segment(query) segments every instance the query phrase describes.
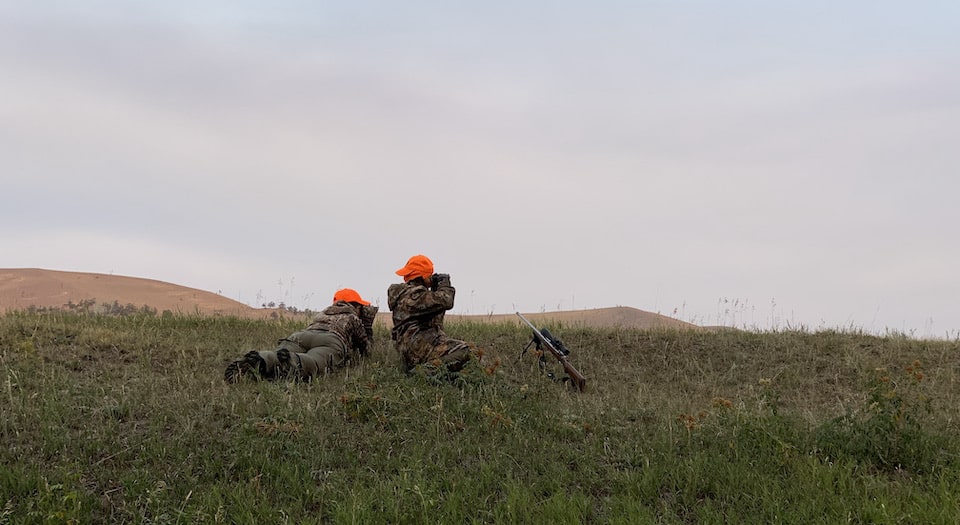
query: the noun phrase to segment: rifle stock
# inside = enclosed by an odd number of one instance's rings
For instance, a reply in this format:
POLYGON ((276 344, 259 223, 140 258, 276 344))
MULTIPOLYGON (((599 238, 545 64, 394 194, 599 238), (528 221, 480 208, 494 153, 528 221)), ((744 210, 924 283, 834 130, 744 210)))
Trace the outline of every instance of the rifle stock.
POLYGON ((561 364, 567 376, 577 389, 582 392, 585 388, 586 378, 569 362, 564 354, 554 346, 550 339, 544 336, 541 331, 521 314, 516 311, 516 315, 533 330, 534 335, 541 345, 544 345, 550 352, 561 364))

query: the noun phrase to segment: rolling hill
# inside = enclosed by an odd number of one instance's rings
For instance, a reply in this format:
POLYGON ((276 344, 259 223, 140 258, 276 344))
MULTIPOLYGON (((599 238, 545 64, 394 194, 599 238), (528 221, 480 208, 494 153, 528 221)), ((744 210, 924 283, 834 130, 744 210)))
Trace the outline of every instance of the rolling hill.
MULTIPOLYGON (((277 312, 272 309, 258 309, 215 293, 150 279, 104 274, 50 270, 30 268, 26 269, 0 269, 0 313, 27 309, 31 307, 55 309, 92 300, 98 305, 116 303, 120 305, 147 306, 161 312, 166 311, 181 314, 218 315, 251 318, 269 317, 277 312)), ((594 327, 652 328, 657 327, 686 328, 699 328, 692 324, 658 314, 629 307, 618 306, 607 308, 555 312, 523 313, 533 323, 558 322, 571 326, 594 327)), ((462 320, 500 322, 521 322, 514 314, 468 315, 448 314, 447 321, 454 322, 462 320)), ((381 312, 377 318, 388 327, 391 325, 390 312, 381 312)))
POLYGON ((255 310, 247 305, 214 293, 150 279, 104 274, 60 271, 40 269, 0 269, 0 312, 26 309, 30 307, 62 308, 69 303, 77 304, 87 300, 95 300, 96 304, 117 302, 121 305, 131 304, 137 307, 146 305, 160 312, 168 310, 174 313, 212 315, 233 315, 244 317, 255 315, 255 310))

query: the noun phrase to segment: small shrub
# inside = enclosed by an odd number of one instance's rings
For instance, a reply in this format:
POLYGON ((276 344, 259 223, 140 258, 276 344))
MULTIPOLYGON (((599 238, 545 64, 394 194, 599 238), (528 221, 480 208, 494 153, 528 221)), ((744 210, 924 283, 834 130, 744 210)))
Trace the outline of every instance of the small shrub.
POLYGON ((859 413, 849 413, 826 422, 818 429, 816 437, 820 451, 829 458, 847 456, 857 461, 869 463, 884 471, 892 472, 901 470, 916 473, 928 473, 943 467, 949 460, 949 455, 945 453, 950 440, 938 432, 931 408, 931 400, 924 388, 924 372, 920 361, 914 361, 895 379, 886 367, 876 368, 872 373, 867 385, 868 390, 867 407, 859 413))

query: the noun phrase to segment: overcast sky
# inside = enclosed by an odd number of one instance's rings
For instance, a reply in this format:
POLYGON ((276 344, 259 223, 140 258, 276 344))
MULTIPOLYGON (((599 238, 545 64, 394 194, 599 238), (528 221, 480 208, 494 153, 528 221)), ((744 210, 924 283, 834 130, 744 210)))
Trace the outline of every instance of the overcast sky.
POLYGON ((352 287, 386 311, 386 289, 408 257, 423 252, 457 287, 456 313, 483 314, 630 306, 701 324, 761 328, 848 328, 938 337, 960 335, 960 1, 646 1, 548 2, 352 1, 0 1, 0 267, 85 271, 150 278, 220 293, 254 306, 270 301, 319 310, 340 287, 352 287))

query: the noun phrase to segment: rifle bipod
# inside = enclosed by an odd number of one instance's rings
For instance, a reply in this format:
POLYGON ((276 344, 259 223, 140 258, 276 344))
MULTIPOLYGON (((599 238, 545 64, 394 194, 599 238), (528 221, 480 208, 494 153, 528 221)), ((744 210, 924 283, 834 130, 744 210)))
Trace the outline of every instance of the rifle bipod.
MULTIPOLYGON (((519 363, 522 358, 531 346, 535 346, 537 357, 538 367, 541 373, 554 382, 569 383, 572 378, 565 376, 559 377, 554 373, 547 369, 547 365, 546 352, 543 351, 542 344, 536 333, 534 333, 531 339, 523 348, 518 357, 516 362, 519 363)), ((577 385, 571 385, 575 387, 577 385)))
POLYGON ((556 338, 546 329, 539 329, 535 326, 521 314, 517 311, 517 315, 533 332, 533 339, 525 346, 518 359, 527 351, 532 344, 536 344, 538 352, 539 364, 541 371, 546 373, 550 378, 556 381, 568 382, 581 392, 585 390, 586 379, 568 360, 569 351, 560 340, 556 338), (556 358, 563 368, 566 376, 560 379, 546 369, 545 357, 546 351, 556 358))
POLYGON ((543 345, 535 333, 532 338, 523 348, 517 358, 517 363, 521 362, 520 361, 530 348, 530 346, 535 345, 537 350, 537 367, 543 375, 547 376, 548 379, 557 383, 566 383, 572 385, 573 387, 582 389, 568 376, 559 377, 547 368, 547 354, 543 349, 543 345))

